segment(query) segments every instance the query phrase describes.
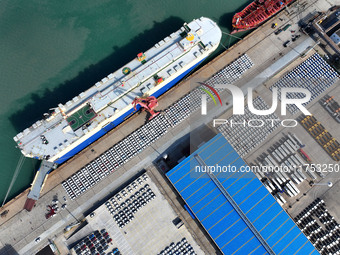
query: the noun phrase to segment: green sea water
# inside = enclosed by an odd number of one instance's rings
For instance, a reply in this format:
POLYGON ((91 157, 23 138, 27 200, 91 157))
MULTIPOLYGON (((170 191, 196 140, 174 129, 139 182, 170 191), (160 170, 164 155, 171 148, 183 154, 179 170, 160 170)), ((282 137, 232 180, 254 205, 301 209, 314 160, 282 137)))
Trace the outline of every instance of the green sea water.
MULTIPOLYGON (((95 1, 83 0, 66 1, 12 0, 1 0, 0 5, 0 144, 0 203, 4 199, 12 179, 21 154, 12 138, 19 132, 28 127, 41 118, 43 114, 49 109, 67 101, 93 85, 97 81, 119 68, 135 57, 137 53, 146 50, 162 39, 181 27, 184 22, 189 22, 193 19, 205 16, 215 20, 224 32, 230 32, 231 26, 231 19, 234 13, 245 7, 252 0, 171 0, 140 0, 136 1, 99 0, 95 1)), ((39 161, 26 158, 6 201, 18 194, 29 186, 39 165, 39 161)), ((236 43, 237 39, 224 35, 221 42, 226 46, 236 43)), ((221 45, 215 55, 225 50, 221 45)))

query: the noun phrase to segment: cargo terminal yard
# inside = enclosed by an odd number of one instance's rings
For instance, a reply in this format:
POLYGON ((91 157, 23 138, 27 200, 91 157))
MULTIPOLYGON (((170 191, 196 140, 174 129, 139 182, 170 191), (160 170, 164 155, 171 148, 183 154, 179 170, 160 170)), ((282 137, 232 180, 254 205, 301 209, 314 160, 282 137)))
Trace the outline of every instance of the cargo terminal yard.
MULTIPOLYGON (((260 165, 267 160, 273 164, 289 164, 290 160, 301 160, 300 165, 309 163, 298 149, 303 149, 311 163, 333 165, 339 164, 336 141, 340 141, 339 124, 322 105, 325 99, 334 96, 335 101, 340 102, 340 76, 321 57, 325 54, 313 39, 300 32, 297 24, 300 20, 316 10, 325 11, 334 5, 336 1, 315 1, 297 1, 232 47, 196 71, 160 98, 158 109, 162 113, 146 124, 146 113, 141 113, 125 122, 49 174, 39 199, 30 213, 22 209, 28 194, 27 190, 6 204, 0 212, 8 210, 6 217, 0 218, 0 254, 34 254, 50 243, 62 254, 77 254, 83 245, 97 245, 93 238, 104 240, 98 247, 108 246, 107 253, 117 247, 122 254, 168 254, 172 252, 187 252, 183 254, 221 254, 224 248, 211 234, 199 215, 195 211, 184 207, 183 195, 166 175, 169 170, 214 138, 220 132, 247 165, 260 165), (308 88, 313 85, 312 100, 307 107, 317 121, 303 127, 304 116, 294 109, 288 109, 287 116, 282 116, 279 107, 270 118, 293 119, 299 123, 295 128, 288 128, 278 124, 262 128, 256 132, 240 126, 232 130, 224 125, 213 127, 212 118, 225 119, 236 118, 232 113, 231 94, 219 89, 224 106, 213 106, 212 100, 208 101, 208 115, 202 116, 200 112, 200 94, 197 88, 200 82, 211 84, 230 81, 244 91, 248 87, 254 87, 254 105, 260 109, 267 109, 271 104, 271 89, 276 86, 284 86, 285 82, 296 81, 296 76, 302 73, 308 76, 299 83, 308 88), (322 72, 320 76, 328 78, 318 84, 309 75, 313 70, 322 72), (279 28, 291 23, 291 28, 278 34, 271 27, 272 23, 278 23, 279 28), (46 220, 47 205, 59 208, 56 214, 46 220), (293 34, 290 30, 301 36, 287 47, 283 45, 293 34), (311 129, 318 121, 317 129, 322 128, 320 133, 314 134, 311 129), (326 148, 319 140, 328 138, 327 131, 333 138, 326 141, 326 148), (116 154, 125 156, 122 161, 114 160, 116 154), (334 143, 335 149, 325 150, 334 143), (141 139, 138 144, 130 143, 141 139), (311 67, 308 61, 317 65, 311 67)), ((336 249, 339 236, 339 172, 327 172, 323 175, 306 171, 303 176, 298 173, 288 176, 267 175, 256 173, 257 177, 308 238, 321 254, 329 254, 336 249), (320 234, 327 234, 327 238, 321 238, 320 234)), ((251 115, 246 109, 247 119, 262 117, 251 115)), ((264 240, 262 244, 267 251, 271 249, 264 240)), ((312 248, 310 254, 318 254, 312 248)), ((275 237, 279 243, 281 237, 275 237)), ((226 240, 225 245, 231 240, 226 240)))

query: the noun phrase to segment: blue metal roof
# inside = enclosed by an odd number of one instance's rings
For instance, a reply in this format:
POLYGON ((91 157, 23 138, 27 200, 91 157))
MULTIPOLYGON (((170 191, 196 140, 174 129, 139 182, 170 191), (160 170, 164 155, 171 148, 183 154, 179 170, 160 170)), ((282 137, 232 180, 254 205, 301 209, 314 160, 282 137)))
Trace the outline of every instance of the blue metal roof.
POLYGON ((241 169, 247 165, 239 156, 223 136, 220 133, 166 174, 171 182, 222 252, 226 254, 290 254, 319 254, 315 248, 252 172, 242 172, 241 169), (232 171, 210 173, 199 171, 202 165, 220 167, 233 166, 232 171))

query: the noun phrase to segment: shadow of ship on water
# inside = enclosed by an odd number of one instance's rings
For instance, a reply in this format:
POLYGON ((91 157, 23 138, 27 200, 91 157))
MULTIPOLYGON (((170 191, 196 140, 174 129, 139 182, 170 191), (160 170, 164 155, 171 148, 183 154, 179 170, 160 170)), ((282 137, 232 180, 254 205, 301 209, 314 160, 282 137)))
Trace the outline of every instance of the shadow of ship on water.
POLYGON ((28 104, 19 111, 11 115, 9 119, 17 132, 21 132, 26 128, 30 126, 36 121, 42 119, 44 113, 48 112, 48 109, 55 107, 60 103, 64 104, 66 102, 92 86, 106 76, 111 73, 122 67, 132 60, 140 52, 145 51, 152 47, 161 40, 180 28, 185 21, 177 17, 170 17, 161 23, 155 22, 152 28, 143 32, 132 39, 129 43, 122 47, 113 47, 113 52, 107 57, 96 64, 89 66, 80 72, 76 77, 61 84, 53 90, 45 89, 43 93, 33 93, 31 96, 31 103, 28 104))

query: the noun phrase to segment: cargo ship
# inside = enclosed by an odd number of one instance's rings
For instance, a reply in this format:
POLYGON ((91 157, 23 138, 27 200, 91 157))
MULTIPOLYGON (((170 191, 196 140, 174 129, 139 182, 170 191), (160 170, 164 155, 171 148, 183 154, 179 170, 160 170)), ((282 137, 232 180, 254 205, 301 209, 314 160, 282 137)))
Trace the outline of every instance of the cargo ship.
POLYGON ((150 49, 137 55, 135 59, 116 71, 107 76, 90 88, 72 99, 65 104, 59 104, 50 114, 46 114, 45 118, 38 121, 15 136, 14 139, 24 156, 61 164, 118 125, 137 111, 140 107, 134 109, 132 102, 136 97, 151 96, 158 97, 172 87, 206 58, 217 49, 222 35, 221 30, 214 21, 204 17, 202 17, 182 26, 179 30, 157 43, 150 49))
POLYGON ((42 188, 49 173, 60 164, 69 159, 95 141, 120 124, 139 110, 141 106, 135 104, 135 99, 150 98, 155 99, 167 91, 187 75, 218 48, 222 35, 220 28, 209 18, 202 17, 185 24, 178 30, 154 45, 151 49, 137 54, 135 59, 106 77, 65 104, 59 104, 50 114, 44 114, 44 119, 38 121, 15 136, 14 140, 24 156, 41 160, 41 165, 35 177, 25 205, 26 210, 31 210, 35 202, 39 197, 42 188))
POLYGON ((104 78, 93 86, 65 104, 59 104, 50 114, 46 114, 45 118, 38 121, 15 136, 14 140, 24 156, 61 164, 121 123, 141 108, 134 109, 132 102, 136 97, 151 96, 158 97, 167 91, 217 49, 221 39, 222 33, 217 24, 208 18, 202 17, 184 25, 179 30, 157 43, 150 49, 137 55, 131 62, 104 78))
POLYGON ((289 4, 295 0, 255 0, 240 12, 235 14, 232 20, 232 30, 231 34, 234 34, 240 32, 249 30, 257 27, 282 9, 289 4))

